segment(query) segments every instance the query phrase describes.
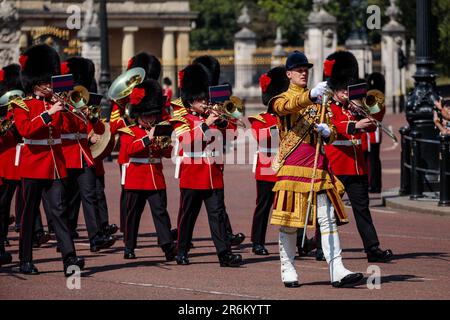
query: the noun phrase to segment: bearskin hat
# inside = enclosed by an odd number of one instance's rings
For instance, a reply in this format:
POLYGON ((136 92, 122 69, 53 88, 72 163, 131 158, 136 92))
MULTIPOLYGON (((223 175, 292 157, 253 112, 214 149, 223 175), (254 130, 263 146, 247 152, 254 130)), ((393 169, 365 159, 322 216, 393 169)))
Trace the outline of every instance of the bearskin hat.
POLYGON ((184 106, 189 106, 191 101, 203 99, 208 99, 209 95, 209 87, 211 84, 211 76, 207 69, 201 64, 192 64, 183 69, 179 74, 180 82, 180 93, 184 106))
POLYGON ((146 115, 159 114, 162 112, 163 102, 163 97, 162 88, 158 82, 158 81, 151 79, 147 79, 140 84, 135 86, 132 91, 130 95, 130 116, 135 117, 141 115, 146 115))
POLYGON ((358 63, 355 57, 351 52, 347 51, 337 51, 328 56, 324 63, 324 77, 328 80, 328 85, 332 90, 345 89, 350 85, 358 83, 359 72, 358 71, 358 63))
POLYGON ((151 79, 158 80, 160 76, 161 72, 161 64, 159 60, 155 56, 150 54, 146 52, 142 52, 137 54, 129 60, 127 70, 132 68, 139 67, 143 68, 146 72, 146 78, 151 79))
POLYGON ((20 65, 16 64, 11 64, 7 66, 6 66, 1 70, 0 71, 0 97, 2 96, 9 91, 14 90, 23 90, 22 85, 20 79, 20 65))
POLYGON ((95 79, 95 66, 93 62, 89 59, 81 57, 71 57, 61 64, 61 74, 72 74, 76 84, 83 86, 90 92, 96 92, 97 87, 95 79))
POLYGON ((60 59, 58 54, 55 49, 45 44, 39 44, 29 48, 20 56, 19 60, 22 69, 21 74, 22 84, 26 93, 32 93, 34 86, 51 82, 51 77, 60 74, 60 59))
POLYGON ((384 75, 378 72, 373 72, 368 76, 367 81, 368 86, 368 90, 376 89, 382 92, 383 93, 385 93, 385 79, 384 75))
POLYGON ((280 66, 271 69, 266 73, 261 76, 259 80, 262 93, 262 103, 267 106, 272 98, 284 92, 288 89, 290 81, 286 74, 286 69, 284 66, 280 66))
POLYGON ((220 72, 221 74, 220 64, 218 60, 214 57, 209 55, 198 56, 195 60, 194 58, 193 64, 200 64, 204 66, 210 73, 212 81, 210 85, 212 86, 216 86, 219 84, 220 72))

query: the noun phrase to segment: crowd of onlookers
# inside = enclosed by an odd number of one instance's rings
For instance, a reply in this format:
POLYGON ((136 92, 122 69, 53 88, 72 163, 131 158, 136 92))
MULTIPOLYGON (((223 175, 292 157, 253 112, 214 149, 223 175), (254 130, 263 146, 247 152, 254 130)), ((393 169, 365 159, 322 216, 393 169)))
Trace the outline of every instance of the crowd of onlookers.
POLYGON ((441 100, 435 102, 434 118, 434 122, 437 128, 440 130, 441 134, 450 134, 450 100, 445 100, 441 99, 441 100))

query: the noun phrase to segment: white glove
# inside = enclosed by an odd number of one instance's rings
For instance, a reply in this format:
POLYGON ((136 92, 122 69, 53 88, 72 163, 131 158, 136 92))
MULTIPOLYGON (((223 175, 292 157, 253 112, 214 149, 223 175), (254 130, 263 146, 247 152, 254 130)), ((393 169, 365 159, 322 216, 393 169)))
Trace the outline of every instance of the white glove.
POLYGON ((315 99, 322 96, 323 95, 327 88, 327 82, 325 81, 321 82, 319 82, 314 88, 310 90, 310 97, 313 99, 315 99))
POLYGON ((316 126, 317 130, 322 137, 327 138, 331 135, 331 131, 329 127, 326 123, 321 123, 317 125, 316 126))

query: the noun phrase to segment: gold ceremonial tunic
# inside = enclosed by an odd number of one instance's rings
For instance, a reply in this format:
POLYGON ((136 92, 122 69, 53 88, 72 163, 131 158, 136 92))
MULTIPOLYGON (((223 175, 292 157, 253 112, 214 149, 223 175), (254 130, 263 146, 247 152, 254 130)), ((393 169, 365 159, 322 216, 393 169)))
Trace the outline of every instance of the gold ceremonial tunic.
MULTIPOLYGON (((309 90, 292 84, 287 91, 274 98, 271 102, 274 113, 277 115, 281 141, 279 155, 288 155, 282 158, 281 166, 277 174, 277 181, 272 191, 276 192, 271 220, 271 224, 289 227, 304 228, 308 203, 308 196, 310 191, 318 133, 313 127, 315 123, 319 122, 321 106, 312 102, 309 98, 309 90), (305 134, 292 135, 293 132, 300 132, 298 123, 306 119, 305 123, 313 128, 305 134)), ((326 192, 335 210, 337 224, 344 224, 348 221, 340 195, 344 191, 341 183, 333 174, 322 147, 319 155, 313 190, 313 200, 311 213, 307 225, 316 227, 316 197, 318 192, 326 192)), ((331 120, 331 109, 327 106, 325 120, 331 131, 331 136, 323 140, 327 143, 332 143, 336 137, 336 129, 331 120)))

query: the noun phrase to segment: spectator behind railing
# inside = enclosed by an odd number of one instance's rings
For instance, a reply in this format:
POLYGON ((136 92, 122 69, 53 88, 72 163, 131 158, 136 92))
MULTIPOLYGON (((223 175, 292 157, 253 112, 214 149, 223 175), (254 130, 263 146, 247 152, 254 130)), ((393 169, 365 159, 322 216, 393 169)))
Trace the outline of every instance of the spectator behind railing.
POLYGON ((439 130, 440 130, 441 134, 450 134, 450 101, 448 100, 444 100, 443 102, 442 98, 440 101, 435 101, 435 108, 433 114, 433 119, 436 126, 439 130))

